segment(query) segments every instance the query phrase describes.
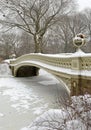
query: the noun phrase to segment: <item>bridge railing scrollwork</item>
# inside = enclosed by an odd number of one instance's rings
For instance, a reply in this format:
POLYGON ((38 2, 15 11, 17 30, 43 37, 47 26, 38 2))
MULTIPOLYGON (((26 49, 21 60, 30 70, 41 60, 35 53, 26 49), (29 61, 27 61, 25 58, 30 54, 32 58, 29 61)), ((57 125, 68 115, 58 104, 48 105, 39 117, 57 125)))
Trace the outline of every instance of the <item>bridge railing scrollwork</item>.
POLYGON ((43 54, 26 54, 28 55, 24 55, 20 57, 15 60, 11 60, 10 64, 12 65, 17 64, 21 62, 28 61, 36 61, 50 65, 55 66, 66 68, 71 68, 71 63, 72 59, 68 57, 65 56, 63 57, 59 55, 51 55, 45 54, 47 55, 43 54))

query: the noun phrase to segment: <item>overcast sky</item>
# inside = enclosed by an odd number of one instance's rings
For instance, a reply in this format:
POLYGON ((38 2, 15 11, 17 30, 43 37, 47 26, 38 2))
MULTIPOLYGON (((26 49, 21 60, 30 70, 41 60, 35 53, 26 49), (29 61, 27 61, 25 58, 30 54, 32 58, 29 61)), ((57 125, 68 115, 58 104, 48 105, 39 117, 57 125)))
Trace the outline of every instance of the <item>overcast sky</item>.
POLYGON ((91 8, 91 0, 78 0, 78 2, 80 10, 84 10, 82 9, 89 7, 91 8))

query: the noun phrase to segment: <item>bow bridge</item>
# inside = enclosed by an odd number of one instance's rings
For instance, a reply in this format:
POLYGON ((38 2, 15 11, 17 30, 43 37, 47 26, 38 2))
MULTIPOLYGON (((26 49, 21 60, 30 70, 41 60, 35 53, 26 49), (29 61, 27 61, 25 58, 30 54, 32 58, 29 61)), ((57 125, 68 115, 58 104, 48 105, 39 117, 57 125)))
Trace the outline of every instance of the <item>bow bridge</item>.
POLYGON ((33 76, 37 74, 38 74, 38 68, 41 68, 45 70, 53 75, 60 81, 62 80, 64 83, 67 90, 71 92, 71 95, 77 95, 87 93, 91 93, 91 53, 85 53, 83 52, 79 49, 78 51, 74 53, 70 53, 52 54, 45 54, 37 53, 27 54, 17 58, 10 61, 10 66, 13 75, 18 77, 21 76, 33 76))

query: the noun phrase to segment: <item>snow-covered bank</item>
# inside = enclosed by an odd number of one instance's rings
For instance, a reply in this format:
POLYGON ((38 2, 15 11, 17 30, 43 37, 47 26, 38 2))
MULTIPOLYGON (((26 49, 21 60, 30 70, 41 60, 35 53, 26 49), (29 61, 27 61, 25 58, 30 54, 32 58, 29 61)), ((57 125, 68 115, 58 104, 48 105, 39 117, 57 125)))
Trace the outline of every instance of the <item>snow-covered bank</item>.
POLYGON ((61 109, 52 109, 46 112, 40 116, 29 126, 21 129, 22 130, 91 130, 91 95, 83 95, 85 96, 73 97, 72 96, 72 101, 70 105, 67 103, 65 108, 61 109))
POLYGON ((5 76, 6 77, 11 75, 11 70, 9 69, 9 65, 7 63, 4 63, 0 64, 0 77, 5 76))

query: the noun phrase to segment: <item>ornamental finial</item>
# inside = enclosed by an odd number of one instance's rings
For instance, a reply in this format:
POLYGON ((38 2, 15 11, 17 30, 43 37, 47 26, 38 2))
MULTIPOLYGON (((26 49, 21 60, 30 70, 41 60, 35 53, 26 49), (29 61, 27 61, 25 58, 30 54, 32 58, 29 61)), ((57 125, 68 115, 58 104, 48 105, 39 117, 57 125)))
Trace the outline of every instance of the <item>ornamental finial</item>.
POLYGON ((86 36, 80 33, 78 34, 73 38, 73 42, 74 46, 76 46, 78 48, 82 47, 86 42, 85 37, 86 36))

